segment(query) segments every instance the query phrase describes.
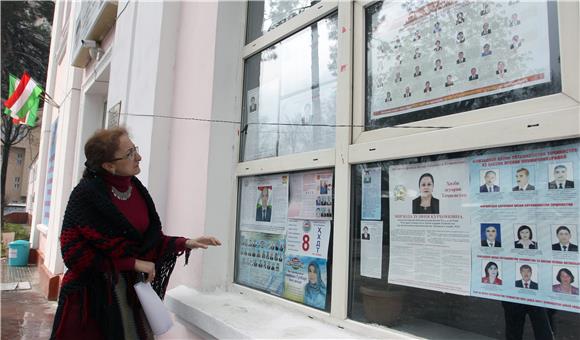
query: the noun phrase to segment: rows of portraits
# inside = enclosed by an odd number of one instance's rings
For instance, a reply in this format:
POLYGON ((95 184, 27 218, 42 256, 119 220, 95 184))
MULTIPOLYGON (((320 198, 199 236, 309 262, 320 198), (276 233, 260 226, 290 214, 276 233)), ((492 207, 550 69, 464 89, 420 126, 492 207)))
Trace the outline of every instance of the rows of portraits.
POLYGON ((430 337, 435 329, 450 330, 466 338, 482 336, 499 339, 522 336, 526 338, 553 330, 557 339, 575 339, 580 325, 580 295, 578 283, 580 279, 580 256, 578 248, 580 227, 579 196, 576 182, 580 175, 579 160, 580 140, 574 139, 370 163, 353 166, 352 182, 351 249, 349 296, 349 317, 357 321, 380 324, 422 337, 430 337), (376 182, 377 192, 368 186, 376 182))
POLYGON ((333 217, 333 172, 329 169, 245 177, 240 180, 240 189, 237 238, 236 247, 236 267, 235 282, 280 297, 322 310, 330 311, 332 252, 331 242, 333 217))
POLYGON ((555 2, 541 1, 530 2, 516 1, 484 1, 475 3, 467 1, 423 1, 408 2, 379 2, 366 8, 366 129, 372 129, 420 120, 513 101, 559 92, 560 86, 559 56, 556 7, 555 2))

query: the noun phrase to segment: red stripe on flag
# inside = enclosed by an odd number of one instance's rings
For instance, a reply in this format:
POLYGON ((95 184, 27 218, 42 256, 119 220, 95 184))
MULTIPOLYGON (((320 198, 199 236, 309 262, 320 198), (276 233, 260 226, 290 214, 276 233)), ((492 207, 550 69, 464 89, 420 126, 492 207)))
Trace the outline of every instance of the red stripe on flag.
POLYGON ((12 106, 18 99, 22 94, 22 93, 26 87, 30 79, 29 73, 25 72, 24 73, 18 85, 11 96, 5 101, 4 105, 9 108, 13 107, 12 106))

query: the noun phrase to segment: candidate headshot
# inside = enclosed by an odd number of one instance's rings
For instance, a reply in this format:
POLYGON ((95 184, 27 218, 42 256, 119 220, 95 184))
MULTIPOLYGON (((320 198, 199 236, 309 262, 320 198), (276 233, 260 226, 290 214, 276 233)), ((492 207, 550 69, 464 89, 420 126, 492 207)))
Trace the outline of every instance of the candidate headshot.
POLYGON ((405 89, 405 92, 403 96, 405 98, 411 97, 412 94, 409 86, 408 85, 405 89))
POLYGON ((417 59, 421 57, 420 48, 416 48, 415 51, 413 59, 417 59))
POLYGON ((486 265, 484 269, 484 277, 482 277, 482 283, 489 284, 502 285, 502 281, 499 277, 499 274, 500 275, 498 266, 495 262, 489 261, 486 265))
POLYGON ((456 25, 461 24, 465 21, 463 12, 458 12, 456 15, 456 25))
POLYGON ((477 72, 477 68, 476 67, 472 67, 470 70, 470 75, 468 79, 470 81, 477 80, 479 77, 477 72))
POLYGON ((480 193, 489 192, 500 192, 500 188, 499 186, 494 183, 496 183, 497 175, 496 171, 492 170, 486 170, 485 169, 483 178, 484 182, 480 187, 479 189, 480 193))
POLYGON ((566 165, 562 164, 559 164, 554 167, 553 174, 553 180, 548 183, 548 189, 565 189, 574 188, 574 181, 568 180, 568 169, 566 165))
POLYGON ((483 57, 488 56, 492 54, 491 47, 489 43, 485 43, 487 44, 484 44, 483 49, 481 55, 483 57))
POLYGON ((418 66, 415 66, 414 78, 415 77, 421 76, 422 72, 421 74, 420 66, 416 65, 418 66))
POLYGON ((256 214, 256 221, 269 222, 271 221, 272 210, 272 206, 268 204, 269 199, 269 195, 270 187, 259 187, 260 194, 257 205, 256 214))
POLYGON ((445 84, 445 87, 449 87, 454 85, 453 78, 453 77, 451 74, 447 76, 445 84))
POLYGON ((557 227, 555 232, 558 242, 552 244, 552 250, 557 251, 568 252, 578 252, 578 246, 571 242, 573 237, 571 229, 576 229, 572 226, 569 227, 562 225, 557 227))
POLYGON ((440 40, 436 40, 434 50, 436 52, 438 52, 442 50, 441 44, 440 40))
POLYGON ((558 293, 568 294, 575 295, 579 295, 579 288, 571 284, 575 282, 575 278, 571 270, 567 268, 562 268, 558 270, 555 278, 558 283, 552 286, 552 291, 558 293))
POLYGON ((459 54, 458 55, 456 63, 459 64, 464 63, 466 60, 465 56, 464 58, 464 53, 465 52, 461 51, 457 53, 459 54))
POLYGON ((515 281, 515 287, 520 288, 538 290, 538 283, 533 281, 532 279, 533 271, 532 266, 528 265, 529 264, 525 264, 520 266, 519 271, 521 278, 520 280, 515 281))
POLYGON ((252 112, 256 111, 257 107, 256 100, 254 96, 253 95, 250 99, 249 111, 252 112))
POLYGON ((461 31, 457 33, 457 42, 460 43, 464 43, 465 41, 464 33, 461 31))
POLYGON ((386 94, 385 100, 383 101, 387 102, 391 102, 392 100, 391 92, 389 90, 386 94))
POLYGON ((362 234, 361 238, 365 240, 370 240, 370 236, 369 231, 367 226, 365 226, 364 228, 363 226, 362 234))
POLYGON ((442 70, 443 66, 442 65, 441 59, 436 59, 435 64, 434 71, 442 70))
POLYGON ((420 196, 416 198, 412 201, 412 214, 439 214, 439 200, 433 197, 434 180, 433 176, 429 173, 425 173, 420 176, 418 183, 419 187, 420 196))
POLYGON ((516 234, 516 240, 514 243, 514 247, 520 249, 538 249, 538 245, 536 241, 533 240, 533 232, 531 227, 527 225, 522 225, 518 227, 516 234))
POLYGON ((528 169, 524 168, 519 168, 521 169, 516 170, 516 174, 515 176, 517 185, 512 188, 512 191, 526 191, 535 190, 535 186, 529 183, 529 179, 530 173, 528 169))
POLYGON ((508 72, 509 71, 505 68, 505 64, 501 61, 500 60, 497 64, 497 66, 496 75, 500 75, 498 76, 503 77, 504 74, 508 72))
POLYGON ((513 13, 509 22, 509 26, 511 27, 515 26, 520 25, 521 22, 520 21, 517 13, 513 13))
POLYGON ((510 45, 510 49, 514 50, 520 47, 521 47, 522 43, 523 42, 519 39, 519 35, 514 35, 512 39, 512 41, 510 45))
POLYGON ((430 81, 426 81, 425 83, 425 87, 423 91, 424 93, 428 93, 432 91, 432 87, 431 86, 430 81))
POLYGON ((500 224, 481 223, 481 232, 482 236, 481 241, 481 247, 488 247, 492 248, 497 247, 501 247, 501 228, 500 224))
POLYGON ((486 35, 491 34, 491 29, 489 27, 489 22, 488 24, 487 22, 483 24, 482 33, 481 31, 481 36, 485 36, 486 35))

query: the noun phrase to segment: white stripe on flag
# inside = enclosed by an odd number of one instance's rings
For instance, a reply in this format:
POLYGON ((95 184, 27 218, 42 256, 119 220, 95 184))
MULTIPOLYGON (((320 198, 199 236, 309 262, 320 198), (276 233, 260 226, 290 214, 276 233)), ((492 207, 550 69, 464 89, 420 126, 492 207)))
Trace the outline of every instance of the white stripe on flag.
POLYGON ((31 77, 26 85, 26 86, 21 95, 14 103, 9 109, 11 110, 11 116, 14 118, 18 118, 18 115, 17 115, 29 98, 32 93, 34 89, 37 85, 31 77))

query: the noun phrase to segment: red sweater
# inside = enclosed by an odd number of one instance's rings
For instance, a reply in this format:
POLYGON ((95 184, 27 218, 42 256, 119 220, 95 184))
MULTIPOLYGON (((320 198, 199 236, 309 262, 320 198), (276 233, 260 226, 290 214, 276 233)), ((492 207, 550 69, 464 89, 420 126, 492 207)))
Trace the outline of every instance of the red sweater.
MULTIPOLYGON (((149 216, 146 203, 139 191, 133 187, 130 197, 126 200, 120 200, 113 195, 111 187, 114 186, 119 192, 125 192, 132 186, 131 181, 132 176, 119 176, 107 174, 102 177, 107 184, 109 195, 113 203, 131 224, 142 234, 146 232, 149 226, 149 216)), ((135 258, 131 257, 115 260, 114 263, 118 271, 127 271, 134 270, 135 258)), ((185 244, 187 240, 186 238, 179 238, 176 242, 176 247, 177 251, 184 251, 186 248, 185 244)))

